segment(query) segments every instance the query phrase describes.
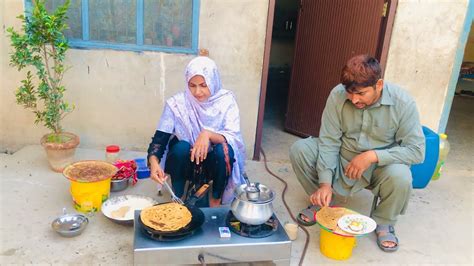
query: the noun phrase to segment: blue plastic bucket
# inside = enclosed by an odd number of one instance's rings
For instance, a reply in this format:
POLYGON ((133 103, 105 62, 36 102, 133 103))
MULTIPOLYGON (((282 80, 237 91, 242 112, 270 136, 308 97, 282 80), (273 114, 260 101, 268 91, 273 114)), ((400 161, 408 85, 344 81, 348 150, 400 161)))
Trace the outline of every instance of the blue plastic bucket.
POLYGON ((425 136, 426 143, 425 158, 423 163, 410 166, 413 179, 412 186, 417 189, 425 188, 429 182, 435 170, 439 155, 439 135, 427 127, 423 126, 423 132, 425 136))

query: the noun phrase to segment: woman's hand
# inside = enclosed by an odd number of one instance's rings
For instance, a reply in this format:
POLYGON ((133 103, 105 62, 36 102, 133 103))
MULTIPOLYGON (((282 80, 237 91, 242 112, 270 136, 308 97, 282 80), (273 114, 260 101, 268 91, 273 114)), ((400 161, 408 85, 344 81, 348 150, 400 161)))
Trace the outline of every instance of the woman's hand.
POLYGON ((163 184, 164 181, 165 183, 166 177, 164 172, 162 169, 156 156, 152 156, 149 158, 150 170, 150 175, 151 179, 159 183, 159 184, 163 184))
POLYGON ((202 162, 207 158, 207 154, 210 143, 210 132, 207 130, 202 130, 191 150, 191 158, 189 159, 193 162, 196 162, 197 165, 202 162))

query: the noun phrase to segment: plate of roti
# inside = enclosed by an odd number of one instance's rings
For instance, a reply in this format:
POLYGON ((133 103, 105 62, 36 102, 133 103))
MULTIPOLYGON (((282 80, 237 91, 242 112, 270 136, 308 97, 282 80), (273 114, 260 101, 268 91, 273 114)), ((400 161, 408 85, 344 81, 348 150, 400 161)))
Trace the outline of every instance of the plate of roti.
POLYGON ((349 209, 342 207, 322 207, 316 214, 316 220, 319 225, 324 229, 339 235, 346 236, 354 236, 354 234, 343 230, 338 226, 338 222, 340 218, 346 215, 358 214, 358 213, 349 209))

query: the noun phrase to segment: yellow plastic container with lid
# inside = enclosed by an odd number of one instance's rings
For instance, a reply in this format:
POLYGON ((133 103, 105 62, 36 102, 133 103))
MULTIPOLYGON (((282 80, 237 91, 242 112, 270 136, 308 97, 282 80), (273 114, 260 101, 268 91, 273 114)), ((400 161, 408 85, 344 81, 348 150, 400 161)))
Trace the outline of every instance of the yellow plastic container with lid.
POLYGON ((356 246, 356 237, 352 236, 344 236, 333 233, 322 227, 321 226, 320 235, 320 249, 321 253, 327 257, 337 260, 345 260, 351 257, 353 248, 356 246))
POLYGON ((75 209, 82 212, 95 212, 100 210, 102 203, 108 199, 110 194, 111 178, 114 176, 118 169, 112 164, 102 161, 94 161, 80 161, 70 165, 64 169, 63 174, 71 181, 70 191, 74 204, 75 209))
POLYGON ((71 181, 70 191, 74 204, 74 208, 79 211, 84 212, 93 212, 100 211, 101 205, 109 198, 110 192, 111 181, 111 177, 104 180, 96 182, 87 183, 83 183, 75 181, 71 181))

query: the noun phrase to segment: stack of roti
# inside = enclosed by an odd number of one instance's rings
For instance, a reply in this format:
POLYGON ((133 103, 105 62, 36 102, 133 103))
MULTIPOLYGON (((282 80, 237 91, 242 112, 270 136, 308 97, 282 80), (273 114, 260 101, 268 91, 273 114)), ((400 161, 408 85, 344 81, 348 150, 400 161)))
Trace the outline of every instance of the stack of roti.
POLYGON ((342 207, 322 207, 316 214, 316 219, 319 224, 324 227, 334 232, 335 233, 342 235, 352 236, 353 235, 346 232, 339 228, 338 224, 338 220, 343 216, 349 214, 357 214, 357 212, 355 212, 346 208, 342 207))
POLYGON ((184 206, 180 204, 172 202, 172 203, 160 204, 146 208, 141 211, 140 217, 143 224, 155 230, 165 232, 169 232, 178 230, 184 227, 190 223, 192 218, 191 212, 184 206))

